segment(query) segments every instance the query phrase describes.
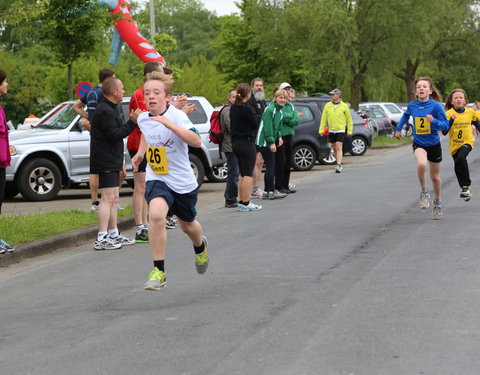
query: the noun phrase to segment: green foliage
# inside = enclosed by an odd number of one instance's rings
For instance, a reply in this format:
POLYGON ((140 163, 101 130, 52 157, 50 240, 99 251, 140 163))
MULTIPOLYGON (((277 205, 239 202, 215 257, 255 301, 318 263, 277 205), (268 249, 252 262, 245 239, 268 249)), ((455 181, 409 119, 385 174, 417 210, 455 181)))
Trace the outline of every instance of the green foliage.
POLYGON ((225 103, 229 91, 237 85, 233 83, 224 83, 223 79, 213 63, 209 61, 204 57, 193 57, 189 62, 181 66, 182 73, 180 78, 176 75, 174 87, 175 92, 182 92, 191 93, 195 95, 204 96, 215 106, 225 103))

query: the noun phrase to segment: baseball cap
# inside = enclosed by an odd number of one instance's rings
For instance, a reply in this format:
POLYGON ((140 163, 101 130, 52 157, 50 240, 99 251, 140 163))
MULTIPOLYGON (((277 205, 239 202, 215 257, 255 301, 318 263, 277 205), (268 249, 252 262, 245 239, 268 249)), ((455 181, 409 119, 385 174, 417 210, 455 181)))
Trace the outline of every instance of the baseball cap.
POLYGON ((338 89, 334 89, 327 94, 332 95, 337 94, 340 95, 341 93, 342 92, 338 89))
POLYGON ((284 82, 280 84, 279 89, 282 90, 286 89, 288 87, 292 88, 291 87, 291 85, 289 83, 285 82, 284 82))

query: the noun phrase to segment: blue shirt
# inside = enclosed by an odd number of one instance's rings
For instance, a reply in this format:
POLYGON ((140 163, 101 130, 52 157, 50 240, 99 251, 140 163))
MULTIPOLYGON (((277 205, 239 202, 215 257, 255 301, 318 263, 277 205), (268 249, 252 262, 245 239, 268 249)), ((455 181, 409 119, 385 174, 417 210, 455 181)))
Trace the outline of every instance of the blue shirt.
POLYGON ((103 91, 101 86, 96 86, 90 90, 80 99, 83 103, 87 105, 87 108, 88 118, 91 123, 93 119, 93 114, 96 108, 98 103, 103 96, 103 91))
POLYGON ((449 127, 449 123, 447 119, 445 111, 442 104, 430 98, 427 102, 414 101, 409 103, 407 109, 404 113, 396 128, 397 131, 401 131, 404 124, 408 122, 411 115, 413 118, 413 130, 414 142, 419 145, 427 147, 436 145, 440 143, 440 137, 437 131, 448 131, 449 127), (429 114, 433 116, 432 122, 428 122, 425 117, 429 114))

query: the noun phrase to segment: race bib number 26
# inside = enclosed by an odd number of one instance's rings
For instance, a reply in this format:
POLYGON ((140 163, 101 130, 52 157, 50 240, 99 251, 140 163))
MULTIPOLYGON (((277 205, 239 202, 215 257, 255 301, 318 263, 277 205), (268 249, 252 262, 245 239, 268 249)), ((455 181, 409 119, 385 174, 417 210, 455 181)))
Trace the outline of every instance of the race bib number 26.
POLYGON ((147 152, 147 161, 150 166, 152 170, 155 174, 168 174, 168 164, 166 155, 166 151, 165 147, 148 147, 147 152))
POLYGON ((416 134, 422 135, 423 134, 431 134, 431 125, 429 121, 427 121, 426 117, 415 117, 415 126, 416 134))

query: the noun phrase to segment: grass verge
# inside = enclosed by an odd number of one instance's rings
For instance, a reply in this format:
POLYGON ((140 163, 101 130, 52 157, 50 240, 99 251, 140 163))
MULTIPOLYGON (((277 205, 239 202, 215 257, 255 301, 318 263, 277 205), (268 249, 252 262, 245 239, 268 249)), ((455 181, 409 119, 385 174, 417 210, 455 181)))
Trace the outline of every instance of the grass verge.
POLYGON ((394 137, 388 137, 384 135, 378 135, 372 142, 372 146, 384 146, 397 144, 401 144, 407 142, 411 142, 412 138, 410 137, 403 137, 399 140, 394 137))
MULTIPOLYGON (((55 235, 98 223, 97 212, 86 212, 78 210, 65 210, 39 214, 20 216, 2 216, 0 222, 0 231, 1 237, 8 243, 12 245, 18 245, 31 242, 49 237, 55 235)), ((132 207, 128 206, 118 212, 118 217, 124 217, 133 213, 132 207)))

